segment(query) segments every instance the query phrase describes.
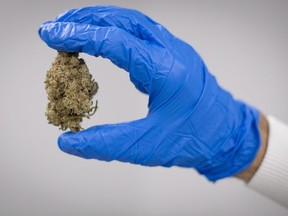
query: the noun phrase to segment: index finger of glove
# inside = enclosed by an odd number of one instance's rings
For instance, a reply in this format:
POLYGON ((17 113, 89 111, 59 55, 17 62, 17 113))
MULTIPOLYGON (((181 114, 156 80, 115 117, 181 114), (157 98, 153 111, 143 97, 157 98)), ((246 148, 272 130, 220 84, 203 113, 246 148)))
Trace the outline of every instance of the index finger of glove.
POLYGON ((166 33, 169 32, 161 25, 140 12, 139 11, 123 8, 112 6, 94 6, 92 7, 88 7, 77 9, 73 9, 66 12, 57 17, 55 21, 58 22, 69 22, 82 23, 100 26, 115 26, 128 32, 141 39, 147 40, 151 42, 155 42, 162 45, 165 40, 165 36, 170 35, 166 33))
POLYGON ((114 26, 106 27, 99 27, 92 25, 83 24, 68 22, 69 23, 50 22, 42 24, 39 30, 39 35, 46 43, 50 47, 59 51, 70 52, 83 52, 97 57, 100 56, 110 59, 114 64, 130 73, 130 78, 138 90, 142 91, 143 93, 147 93, 151 80, 153 69, 153 60, 161 57, 160 52, 147 41, 140 40, 127 32, 114 26))
POLYGON ((97 57, 100 55, 111 60, 116 65, 130 72, 130 67, 131 61, 135 61, 135 57, 140 53, 145 54, 148 46, 147 42, 142 41, 126 32, 116 27, 99 27, 91 25, 68 22, 70 23, 61 22, 63 23, 55 22, 43 23, 39 30, 40 37, 46 42, 48 46, 59 51, 72 52, 83 52, 97 57))

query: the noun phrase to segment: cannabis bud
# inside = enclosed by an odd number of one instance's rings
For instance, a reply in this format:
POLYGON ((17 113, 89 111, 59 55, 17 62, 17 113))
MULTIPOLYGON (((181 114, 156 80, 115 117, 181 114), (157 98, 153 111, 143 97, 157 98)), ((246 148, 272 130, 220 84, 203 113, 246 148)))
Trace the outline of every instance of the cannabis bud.
POLYGON ((45 114, 49 123, 60 127, 60 129, 65 130, 68 128, 73 132, 79 132, 82 128, 80 124, 84 116, 88 118, 96 112, 97 108, 97 100, 94 107, 92 99, 98 89, 98 85, 92 77, 83 59, 78 59, 79 53, 71 53, 59 52, 52 64, 51 68, 47 71, 45 85, 45 89, 48 95, 49 102, 45 114))

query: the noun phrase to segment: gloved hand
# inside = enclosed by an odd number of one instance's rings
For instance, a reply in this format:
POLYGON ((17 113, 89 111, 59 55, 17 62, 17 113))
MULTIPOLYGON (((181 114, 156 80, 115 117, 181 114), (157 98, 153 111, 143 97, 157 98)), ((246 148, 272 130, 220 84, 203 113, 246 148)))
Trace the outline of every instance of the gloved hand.
POLYGON ((68 132, 61 135, 58 140, 58 144, 61 150, 70 154, 89 159, 93 158, 108 161, 116 160, 149 166, 171 166, 192 167, 212 181, 234 175, 246 169, 251 163, 257 154, 260 144, 260 138, 258 125, 260 112, 242 102, 235 100, 230 93, 224 90, 218 85, 216 80, 210 73, 201 58, 191 46, 173 35, 164 27, 138 11, 111 6, 97 6, 70 10, 58 16, 55 20, 44 23, 39 30, 40 37, 52 48, 60 51, 71 52, 84 52, 97 57, 101 56, 109 59, 117 66, 129 72, 130 78, 137 89, 149 95, 149 113, 145 118, 138 120, 118 124, 95 126, 77 133, 68 132))

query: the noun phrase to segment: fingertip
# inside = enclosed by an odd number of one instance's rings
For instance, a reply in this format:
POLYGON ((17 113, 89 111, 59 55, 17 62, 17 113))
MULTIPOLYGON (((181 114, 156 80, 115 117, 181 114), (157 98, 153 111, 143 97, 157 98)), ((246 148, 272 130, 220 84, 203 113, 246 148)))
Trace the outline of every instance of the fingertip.
POLYGON ((102 43, 102 41, 98 41, 97 40, 99 36, 101 40, 103 40, 106 34, 109 29, 107 28, 101 28, 92 26, 85 24, 81 24, 70 22, 56 22, 50 21, 52 22, 47 22, 42 24, 39 30, 39 34, 42 40, 51 48, 59 51, 68 52, 84 52, 93 56, 98 56, 97 52, 100 52, 94 47, 95 43, 102 43), (96 32, 97 34, 96 41, 94 41, 96 32))
POLYGON ((48 46, 52 48, 57 49, 57 43, 58 45, 61 41, 59 35, 61 36, 61 29, 60 31, 61 26, 60 23, 57 23, 50 21, 46 22, 44 22, 40 27, 38 31, 38 33, 40 37, 48 46))
POLYGON ((58 137, 58 146, 60 149, 62 151, 68 154, 76 156, 83 158, 88 159, 94 158, 95 153, 93 150, 83 134, 85 131, 81 131, 76 133, 68 132, 64 133, 58 137))
POLYGON ((41 24, 39 30, 38 28, 38 33, 41 39, 45 41, 43 37, 44 36, 44 32, 46 29, 47 24, 51 23, 51 21, 46 21, 48 22, 45 22, 41 24))
POLYGON ((82 136, 79 136, 81 132, 76 133, 70 132, 66 132, 64 133, 58 137, 58 146, 60 149, 62 151, 66 153, 82 157, 84 157, 86 156, 83 156, 83 152, 81 150, 84 142, 82 136))
POLYGON ((57 22, 49 21, 42 24, 39 29, 39 35, 44 42, 51 48, 59 51, 68 52, 81 52, 83 48, 83 44, 81 40, 81 34, 84 30, 85 31, 87 26, 79 26, 78 30, 77 27, 74 23, 57 22), (80 38, 76 38, 79 36, 80 38))
POLYGON ((71 132, 67 132, 62 134, 58 137, 58 142, 57 140, 58 146, 60 149, 61 150, 65 152, 68 152, 66 151, 69 146, 71 146, 69 141, 70 139, 73 135, 73 133, 71 132))

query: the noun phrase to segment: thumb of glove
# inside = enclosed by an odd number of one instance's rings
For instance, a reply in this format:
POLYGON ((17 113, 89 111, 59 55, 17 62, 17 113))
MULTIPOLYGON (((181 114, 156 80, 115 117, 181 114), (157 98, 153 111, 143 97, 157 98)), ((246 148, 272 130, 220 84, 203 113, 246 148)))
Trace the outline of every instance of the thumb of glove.
POLYGON ((145 149, 143 143, 145 140, 146 132, 149 127, 148 122, 148 118, 144 118, 139 120, 117 124, 110 124, 92 127, 86 130, 81 131, 77 133, 67 132, 61 135, 58 139, 58 145, 61 150, 69 154, 88 159, 95 159, 107 161, 117 160, 131 163, 142 164, 150 148, 145 149))

